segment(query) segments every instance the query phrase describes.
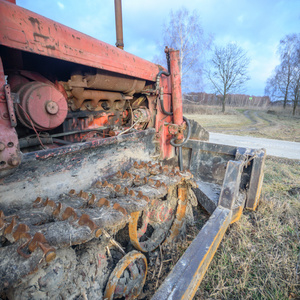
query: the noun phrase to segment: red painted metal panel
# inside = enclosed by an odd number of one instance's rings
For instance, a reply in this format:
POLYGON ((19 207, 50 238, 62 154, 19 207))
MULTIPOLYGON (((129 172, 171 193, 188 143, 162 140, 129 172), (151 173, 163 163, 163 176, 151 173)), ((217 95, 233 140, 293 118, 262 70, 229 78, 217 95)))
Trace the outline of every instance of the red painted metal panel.
POLYGON ((179 61, 180 63, 179 54, 179 50, 177 50, 169 49, 170 57, 170 66, 172 85, 172 98, 173 112, 173 116, 174 124, 181 125, 182 125, 183 121, 182 99, 181 83, 181 79, 179 61))
POLYGON ((157 65, 121 50, 115 47, 86 35, 63 25, 6 1, 0 1, 0 44, 9 47, 34 53, 77 63, 122 74, 151 81, 155 81, 159 69, 157 65))

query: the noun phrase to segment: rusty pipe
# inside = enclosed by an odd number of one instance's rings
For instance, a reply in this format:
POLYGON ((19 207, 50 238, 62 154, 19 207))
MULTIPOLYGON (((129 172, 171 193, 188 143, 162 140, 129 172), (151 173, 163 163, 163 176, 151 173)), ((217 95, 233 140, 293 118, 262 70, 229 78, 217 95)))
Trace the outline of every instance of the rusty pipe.
POLYGON ((116 0, 114 1, 115 7, 115 15, 116 33, 116 46, 121 49, 123 50, 124 49, 123 34, 122 15, 122 7, 121 0, 116 0))

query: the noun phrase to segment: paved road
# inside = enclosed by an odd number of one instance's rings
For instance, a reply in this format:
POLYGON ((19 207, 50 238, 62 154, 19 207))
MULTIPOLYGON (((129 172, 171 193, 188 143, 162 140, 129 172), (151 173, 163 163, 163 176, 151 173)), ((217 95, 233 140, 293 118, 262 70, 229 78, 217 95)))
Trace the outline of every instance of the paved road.
POLYGON ((225 134, 215 133, 210 132, 210 137, 209 141, 213 143, 220 144, 225 144, 233 146, 247 147, 252 148, 265 148, 268 155, 287 158, 292 159, 296 159, 300 160, 300 143, 296 142, 292 142, 277 140, 261 138, 257 138, 246 136, 229 135, 225 134))

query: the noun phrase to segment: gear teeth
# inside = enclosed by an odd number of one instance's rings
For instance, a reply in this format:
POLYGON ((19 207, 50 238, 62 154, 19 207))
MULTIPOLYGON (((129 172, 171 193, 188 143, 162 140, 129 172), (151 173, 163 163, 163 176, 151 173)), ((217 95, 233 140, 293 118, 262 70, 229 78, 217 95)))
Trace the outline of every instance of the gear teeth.
POLYGON ((34 236, 32 240, 30 242, 28 246, 28 249, 32 252, 34 252, 38 246, 44 253, 46 262, 48 263, 52 261, 56 256, 56 253, 55 248, 51 247, 48 243, 45 237, 42 233, 37 232, 34 236))
POLYGON ((76 193, 77 192, 73 189, 72 188, 69 192, 69 195, 75 195, 76 193))
POLYGON ((78 197, 83 198, 81 199, 88 200, 89 198, 89 197, 88 193, 81 190, 80 191, 78 194, 78 197))
POLYGON ((147 196, 143 195, 142 198, 142 200, 144 200, 148 203, 150 200, 151 199, 147 196))
POLYGON ((44 244, 42 243, 47 243, 47 241, 45 237, 42 233, 38 232, 37 232, 29 243, 28 248, 30 252, 34 252, 36 249, 39 243, 44 244))
POLYGON ((13 230, 17 223, 16 224, 16 220, 15 217, 13 217, 10 224, 6 227, 4 231, 4 235, 9 234, 11 234, 13 230))
POLYGON ((117 184, 114 189, 116 192, 120 192, 121 190, 121 185, 117 184))
POLYGON ((88 226, 92 232, 97 228, 96 224, 91 220, 89 215, 87 214, 83 214, 78 221, 78 224, 81 226, 88 226))
POLYGON ((131 176, 130 175, 127 171, 125 171, 122 178, 125 179, 126 179, 131 176))
POLYGON ((176 171, 175 175, 177 176, 181 176, 182 175, 178 172, 180 171, 176 171))
POLYGON ((155 183, 153 179, 151 178, 148 179, 148 184, 150 185, 154 185, 155 183))
POLYGON ((42 205, 42 198, 41 197, 37 197, 35 201, 33 203, 33 207, 38 207, 41 203, 42 205))
POLYGON ((110 207, 110 203, 106 198, 102 198, 99 200, 98 201, 96 205, 101 208, 103 206, 110 207))
POLYGON ((128 187, 125 187, 124 190, 124 194, 125 196, 129 194, 129 190, 128 187))
POLYGON ((161 186, 166 189, 168 189, 167 185, 163 182, 162 182, 161 186))
POLYGON ((118 178, 122 178, 122 172, 119 170, 116 174, 117 179, 118 178))
POLYGON ((62 203, 58 203, 57 207, 56 208, 53 212, 53 216, 57 217, 57 215, 58 217, 60 213, 62 208, 62 203))
POLYGON ((96 199, 96 196, 93 194, 92 194, 88 202, 88 205, 93 205, 96 199))
POLYGON ((113 206, 114 209, 121 212, 122 213, 124 214, 122 215, 127 215, 127 213, 126 209, 121 206, 120 205, 119 203, 115 203, 113 206))
POLYGON ((155 186, 156 187, 158 188, 161 187, 161 182, 158 180, 157 179, 155 186))
POLYGON ((72 217, 73 217, 73 221, 77 220, 78 218, 78 217, 74 209, 75 208, 69 207, 67 207, 62 215, 62 220, 67 220, 72 217))
POLYGON ((101 188, 102 186, 102 182, 101 181, 97 181, 95 185, 96 188, 101 188))
POLYGON ((135 161, 133 165, 135 169, 136 168, 139 168, 139 165, 137 161, 135 161))
POLYGON ((169 175, 170 177, 174 177, 176 175, 172 172, 170 172, 169 175))
POLYGON ((105 181, 102 186, 105 187, 111 188, 114 189, 114 188, 113 184, 109 183, 107 182, 109 181, 105 181))
POLYGON ((53 209, 56 208, 56 204, 53 200, 49 200, 49 199, 48 197, 44 203, 45 208, 47 206, 53 208, 53 209))
POLYGON ((130 189, 129 194, 131 197, 135 197, 135 193, 132 189, 131 191, 130 189))
POLYGON ((143 196, 143 195, 142 191, 139 191, 137 195, 138 198, 142 198, 143 196))
POLYGON ((22 238, 27 238, 27 239, 29 238, 30 239, 31 237, 28 232, 31 230, 29 229, 28 225, 24 224, 19 224, 13 234, 13 237, 15 241, 17 241, 22 238))

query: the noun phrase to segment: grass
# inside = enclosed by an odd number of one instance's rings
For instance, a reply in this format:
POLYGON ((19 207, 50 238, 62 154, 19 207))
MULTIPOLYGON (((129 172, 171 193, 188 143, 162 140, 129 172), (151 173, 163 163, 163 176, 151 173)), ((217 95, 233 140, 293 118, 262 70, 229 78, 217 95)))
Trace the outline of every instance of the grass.
POLYGON ((213 108, 211 106, 208 110, 200 109, 195 111, 193 114, 185 114, 188 118, 193 119, 198 122, 210 132, 217 132, 229 134, 258 137, 300 142, 300 115, 292 116, 290 111, 264 110, 243 109, 239 108, 236 109, 232 108, 228 109, 226 114, 219 114, 219 108, 215 107, 216 113, 213 112, 213 108))
POLYGON ((265 165, 265 177, 261 200, 256 212, 249 211, 243 214, 240 220, 231 226, 221 244, 197 292, 195 299, 300 299, 300 266, 299 255, 300 247, 299 243, 300 199, 300 162, 296 161, 268 158, 265 165), (299 187, 299 193, 290 193, 295 187, 299 187))

